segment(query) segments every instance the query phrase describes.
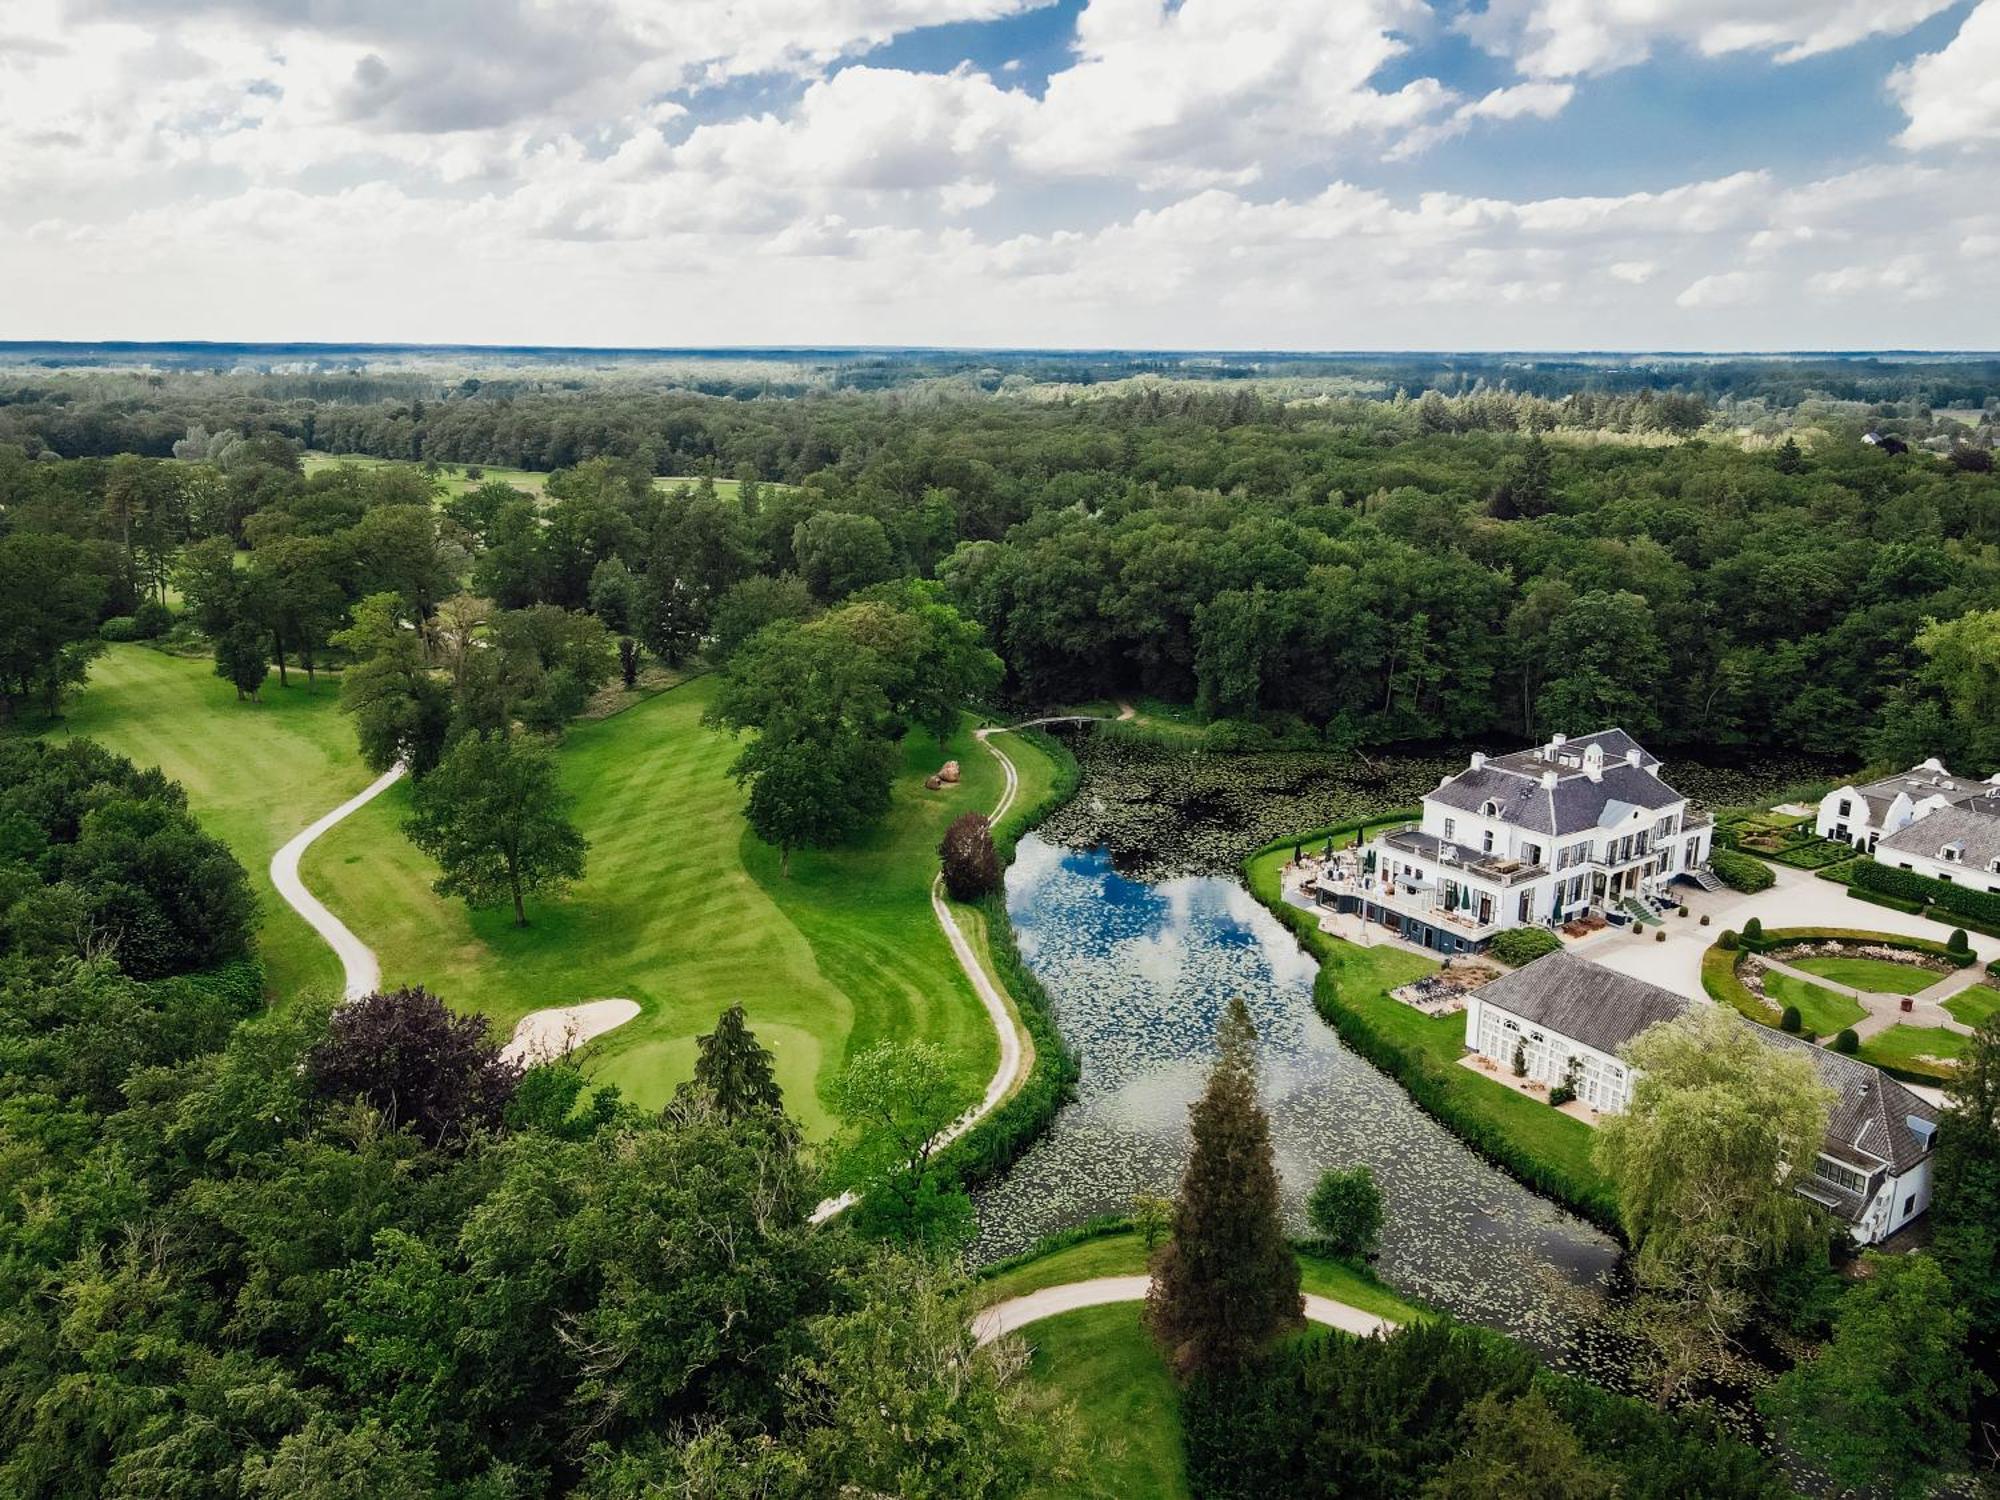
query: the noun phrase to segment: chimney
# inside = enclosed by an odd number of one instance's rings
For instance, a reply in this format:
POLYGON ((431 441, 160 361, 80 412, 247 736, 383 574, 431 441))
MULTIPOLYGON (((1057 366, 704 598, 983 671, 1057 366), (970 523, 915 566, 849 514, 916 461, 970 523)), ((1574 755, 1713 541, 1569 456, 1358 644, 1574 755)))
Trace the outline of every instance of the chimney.
POLYGON ((1557 772, 1553 770, 1548 770, 1543 773, 1541 781, 1543 788, 1552 790, 1558 785, 1559 777, 1557 772))
POLYGON ((1567 740, 1566 734, 1558 733, 1552 735, 1546 747, 1544 753, 1546 758, 1554 758, 1557 753, 1567 740))
POLYGON ((1936 773, 1942 774, 1945 768, 1939 759, 1932 757, 1922 762, 1920 769, 1936 773))
POLYGON ((1474 751, 1470 757, 1470 769, 1476 771, 1482 769, 1487 762, 1487 757, 1484 752, 1474 751))
POLYGON ((1642 751, 1635 746, 1627 750, 1625 758, 1628 765, 1635 768, 1641 767, 1642 761, 1642 751))
POLYGON ((1593 782, 1600 782, 1602 778, 1603 760, 1601 748, 1593 743, 1585 748, 1583 763, 1586 776, 1593 782))

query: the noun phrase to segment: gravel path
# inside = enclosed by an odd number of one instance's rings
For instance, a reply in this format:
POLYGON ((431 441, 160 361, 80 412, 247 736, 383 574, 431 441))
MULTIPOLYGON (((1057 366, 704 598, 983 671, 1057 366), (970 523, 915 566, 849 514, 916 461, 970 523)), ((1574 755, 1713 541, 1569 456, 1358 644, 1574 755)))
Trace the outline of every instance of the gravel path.
MULTIPOLYGON (((1083 1308, 1143 1300, 1149 1290, 1150 1276, 1140 1274, 1099 1278, 1046 1288, 995 1304, 978 1313, 971 1323, 977 1342, 982 1345, 1042 1319, 1083 1308)), ((1304 1298, 1306 1319, 1364 1337, 1392 1330, 1394 1322, 1320 1295, 1307 1293, 1304 1298)))
POLYGON ((380 984, 380 965, 373 951, 306 889, 299 875, 299 863, 305 851, 318 838, 393 785, 406 773, 400 764, 387 771, 359 793, 312 823, 279 849, 270 861, 269 874, 281 897, 315 929, 341 960, 344 971, 344 998, 351 1000, 376 991, 380 984))

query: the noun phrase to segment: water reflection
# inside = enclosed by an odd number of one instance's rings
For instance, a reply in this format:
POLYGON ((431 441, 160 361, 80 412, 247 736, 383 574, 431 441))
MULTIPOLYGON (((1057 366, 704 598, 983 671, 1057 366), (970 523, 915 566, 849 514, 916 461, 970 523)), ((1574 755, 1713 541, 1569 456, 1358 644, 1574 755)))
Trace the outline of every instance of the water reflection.
POLYGON ((1596 1320, 1618 1251, 1611 1240, 1488 1166, 1415 1106, 1398 1085, 1346 1049, 1311 1006, 1315 962, 1235 880, 1190 876, 1153 885, 1118 875, 1105 852, 1071 850, 1030 835, 1008 875, 1008 902, 1024 955, 1053 997, 1058 1023, 1083 1060, 1078 1099, 1006 1176, 978 1194, 980 1259, 998 1258, 1096 1214, 1124 1212, 1137 1192, 1171 1192, 1185 1160, 1187 1109, 1205 1082, 1217 1019, 1230 996, 1242 995, 1259 1032, 1260 1077, 1289 1216, 1304 1231, 1303 1197, 1325 1167, 1367 1163, 1383 1186, 1388 1212, 1378 1268, 1386 1281, 1426 1301, 1532 1341, 1564 1365, 1604 1377, 1624 1361, 1596 1320))

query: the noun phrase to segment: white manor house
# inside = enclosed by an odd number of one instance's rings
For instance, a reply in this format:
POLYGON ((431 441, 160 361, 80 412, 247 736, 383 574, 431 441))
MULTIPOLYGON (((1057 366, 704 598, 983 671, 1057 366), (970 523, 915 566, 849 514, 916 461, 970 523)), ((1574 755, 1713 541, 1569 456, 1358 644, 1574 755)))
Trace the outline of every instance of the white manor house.
POLYGON ((1382 924, 1407 940, 1446 954, 1478 951, 1505 928, 1528 925, 1557 925, 1599 911, 1618 922, 1641 912, 1656 917, 1668 884, 1684 877, 1706 886, 1713 821, 1661 778, 1662 763, 1619 728, 1574 738, 1556 733, 1543 745, 1499 756, 1473 753, 1469 766, 1424 796, 1420 823, 1378 835, 1356 852, 1333 861, 1306 889, 1321 904, 1382 924))

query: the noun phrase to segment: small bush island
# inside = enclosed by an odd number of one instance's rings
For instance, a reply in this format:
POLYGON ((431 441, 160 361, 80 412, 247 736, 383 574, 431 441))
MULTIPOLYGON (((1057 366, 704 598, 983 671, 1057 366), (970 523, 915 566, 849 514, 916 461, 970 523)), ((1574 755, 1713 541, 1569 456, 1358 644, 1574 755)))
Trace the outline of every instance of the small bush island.
POLYGON ((1556 934, 1544 928, 1534 927, 1521 927, 1503 931, 1492 940, 1488 952, 1494 959, 1511 967, 1519 967, 1562 947, 1561 940, 1556 934))

